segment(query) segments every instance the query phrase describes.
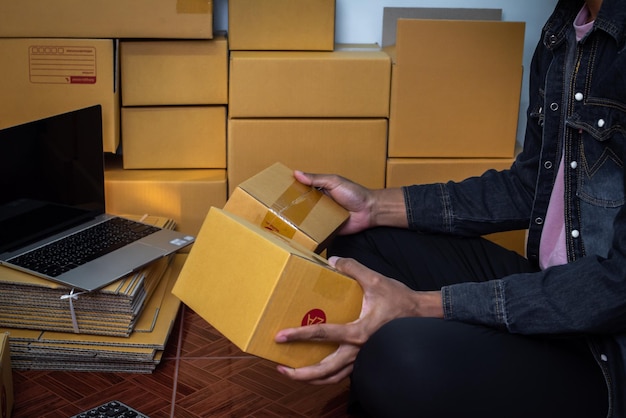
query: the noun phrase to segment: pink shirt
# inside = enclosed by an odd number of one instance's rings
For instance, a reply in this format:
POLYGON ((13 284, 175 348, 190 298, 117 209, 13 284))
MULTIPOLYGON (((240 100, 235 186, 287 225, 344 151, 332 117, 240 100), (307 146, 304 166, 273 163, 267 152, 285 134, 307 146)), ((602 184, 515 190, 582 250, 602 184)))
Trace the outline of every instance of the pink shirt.
MULTIPOLYGON (((551 195, 541 239, 540 246, 539 263, 542 270, 555 265, 561 265, 567 263, 567 257, 565 231, 564 210, 564 159, 562 154, 554 187, 551 195)), ((577 40, 579 41, 593 28, 593 21, 587 22, 590 16, 588 8, 585 4, 578 14, 574 22, 577 40)))

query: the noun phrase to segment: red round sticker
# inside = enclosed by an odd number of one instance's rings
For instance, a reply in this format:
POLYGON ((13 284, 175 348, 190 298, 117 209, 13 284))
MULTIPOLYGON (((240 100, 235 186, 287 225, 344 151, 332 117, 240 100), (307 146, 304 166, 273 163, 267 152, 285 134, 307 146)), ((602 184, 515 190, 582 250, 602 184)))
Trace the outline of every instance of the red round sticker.
POLYGON ((320 309, 312 309, 303 317, 301 325, 304 326, 325 323, 326 321, 326 314, 320 309))

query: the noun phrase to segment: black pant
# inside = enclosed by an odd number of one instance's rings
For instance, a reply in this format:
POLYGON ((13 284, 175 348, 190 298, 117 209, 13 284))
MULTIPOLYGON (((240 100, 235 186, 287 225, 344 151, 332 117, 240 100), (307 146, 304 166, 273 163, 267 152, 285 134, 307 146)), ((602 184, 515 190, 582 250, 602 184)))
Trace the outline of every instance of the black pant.
MULTIPOLYGON (((583 338, 559 336, 521 336, 482 326, 430 318, 405 318, 392 321, 376 332, 362 348, 357 358, 352 376, 352 412, 373 417, 425 417, 534 418, 547 417, 590 418, 606 416, 608 405, 607 389, 603 376, 583 338)), ((376 228, 359 234, 337 238, 329 249, 328 254, 354 258, 363 264, 416 290, 436 290, 445 285, 462 282, 491 280, 515 273, 533 271, 526 259, 484 239, 470 239, 418 233, 402 229, 376 228)))

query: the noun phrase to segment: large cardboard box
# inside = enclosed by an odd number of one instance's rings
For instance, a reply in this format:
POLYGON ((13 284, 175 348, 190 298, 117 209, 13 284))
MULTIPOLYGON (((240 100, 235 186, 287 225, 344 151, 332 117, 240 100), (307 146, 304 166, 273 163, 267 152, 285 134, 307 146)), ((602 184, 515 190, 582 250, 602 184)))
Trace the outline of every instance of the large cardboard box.
POLYGON ((103 121, 103 144, 105 152, 115 152, 119 143, 119 112, 118 74, 115 42, 111 40, 85 39, 26 39, 0 39, 0 91, 2 95, 0 102, 0 129, 98 104, 102 105, 103 121))
POLYGON ((108 212, 121 215, 128 214, 146 214, 173 219, 177 225, 177 230, 196 236, 208 211, 211 206, 222 207, 226 201, 226 171, 222 169, 147 170, 128 170, 120 168, 117 164, 108 164, 105 173, 105 182, 106 208, 108 212))
POLYGON ((0 416, 3 418, 11 418, 14 399, 11 360, 9 342, 9 333, 0 333, 0 375, 1 379, 0 384, 0 416))
POLYGON ((190 168, 226 168, 226 106, 157 106, 153 107, 122 107, 122 140, 124 168, 131 169, 190 168))
POLYGON ((524 23, 515 22, 401 19, 397 21, 397 39, 395 47, 389 50, 393 60, 389 137, 389 157, 512 157, 515 148, 522 76, 522 61, 524 38, 524 23))
POLYGON ((299 244, 312 251, 319 253, 325 249, 329 241, 348 218, 350 213, 321 191, 298 182, 293 176, 293 170, 280 163, 276 163, 238 185, 230 196, 225 205, 224 210, 246 219, 253 224, 275 232, 299 244))
POLYGON ((335 0, 228 0, 228 22, 230 46, 230 50, 309 50, 332 51, 334 47, 335 25, 335 0))
POLYGON ((122 106, 173 105, 203 105, 226 104, 228 99, 228 50, 226 38, 222 36, 217 36, 211 40, 164 40, 122 41, 120 46, 122 106))
POLYGON ((386 151, 387 141, 387 119, 230 119, 228 123, 228 151, 227 155, 228 167, 229 191, 232 192, 237 185, 278 161, 291 168, 316 173, 336 173, 372 188, 382 188, 385 184, 386 151))
MULTIPOLYGON (((460 181, 472 176, 478 176, 491 169, 500 170, 509 169, 515 158, 496 158, 492 159, 476 158, 392 158, 388 159, 386 187, 398 187, 415 184, 424 184, 453 181, 460 181)), ((526 230, 520 230, 489 234, 484 237, 523 256, 526 251, 526 230)))
POLYGON ((298 51, 232 51, 230 57, 229 102, 229 118, 276 117, 387 117, 389 110, 391 63, 389 56, 376 46, 368 45, 359 45, 349 46, 343 45, 332 52, 298 51))
POLYGON ((213 34, 213 0, 92 0, 88 1, 78 0, 54 0, 54 5, 46 0, 0 0, 0 37, 59 37, 82 38, 195 38, 210 39, 213 34))
POLYGON ((216 208, 212 207, 173 289, 174 294, 243 351, 292 367, 299 367, 317 363, 336 349, 337 345, 317 342, 277 344, 273 338, 279 330, 317 323, 346 323, 357 319, 361 308, 362 290, 356 281, 332 269, 320 255, 291 246, 283 237, 216 208))

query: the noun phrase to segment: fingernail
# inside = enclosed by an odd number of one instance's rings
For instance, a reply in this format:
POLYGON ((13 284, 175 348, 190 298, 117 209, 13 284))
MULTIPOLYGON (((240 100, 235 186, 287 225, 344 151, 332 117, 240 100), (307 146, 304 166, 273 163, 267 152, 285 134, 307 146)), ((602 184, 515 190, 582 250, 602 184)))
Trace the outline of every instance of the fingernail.
POLYGON ((336 263, 339 258, 340 257, 334 256, 332 256, 328 258, 328 263, 333 267, 335 267, 336 263))

